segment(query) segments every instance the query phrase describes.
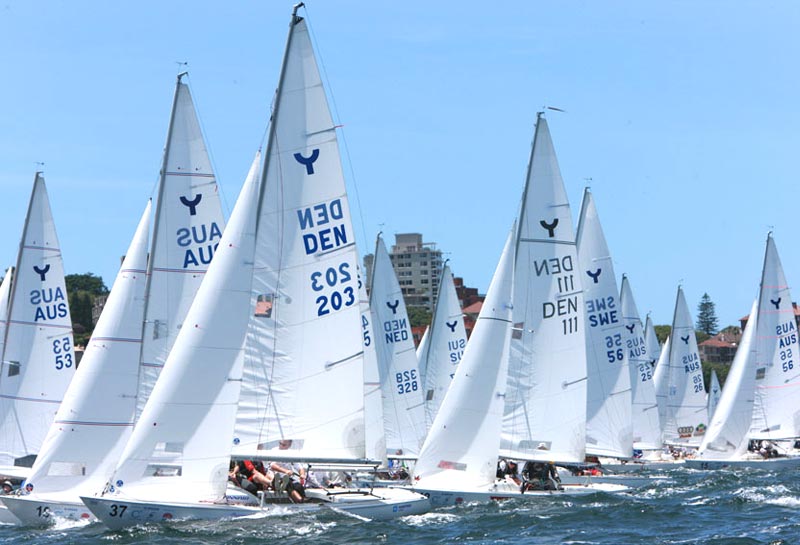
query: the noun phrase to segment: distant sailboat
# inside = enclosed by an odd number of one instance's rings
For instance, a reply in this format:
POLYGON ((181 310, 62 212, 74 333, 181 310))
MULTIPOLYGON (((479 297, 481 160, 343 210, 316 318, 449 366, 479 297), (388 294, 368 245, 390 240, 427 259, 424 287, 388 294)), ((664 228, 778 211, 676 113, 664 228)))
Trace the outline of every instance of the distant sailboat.
POLYGON ((701 364, 692 319, 681 287, 678 287, 675 310, 672 326, 668 363, 666 417, 664 428, 664 439, 666 443, 693 446, 699 446, 707 428, 708 417, 705 396, 705 390, 701 364))
POLYGON ((631 387, 628 353, 625 336, 626 332, 612 260, 591 192, 587 188, 584 193, 576 237, 577 250, 584 295, 586 327, 587 403, 586 451, 588 455, 613 457, 621 459, 631 458, 633 445, 631 387))
POLYGON ((8 315, 0 374, 0 475, 24 477, 40 450, 48 430, 75 371, 72 329, 61 253, 43 176, 37 172, 35 179, 16 264, 8 305, 8 315))
MULTIPOLYGON (((621 288, 620 302, 625 330, 623 336, 629 364, 632 389, 632 408, 633 448, 641 450, 660 450, 662 446, 661 439, 661 429, 653 379, 653 373, 659 346, 654 333, 649 343, 646 339, 646 334, 640 319, 628 276, 623 276, 621 288)), ((651 330, 652 326, 648 319, 651 330)))
POLYGON ((800 456, 787 456, 765 457, 757 452, 748 453, 747 449, 751 440, 768 442, 776 447, 774 453, 791 452, 792 444, 780 446, 780 441, 792 441, 799 435, 797 397, 800 386, 797 370, 798 336, 791 296, 771 232, 767 239, 759 296, 750 313, 741 342, 730 370, 723 393, 707 434, 700 448, 700 454, 695 460, 687 460, 687 466, 702 469, 715 469, 725 467, 752 467, 771 468, 800 466, 800 456))
POLYGON ((449 266, 445 264, 441 273, 439 289, 433 313, 431 326, 426 331, 427 335, 422 338, 427 340, 421 354, 420 368, 423 379, 426 422, 430 427, 450 385, 467 343, 467 337, 462 312, 449 266), (423 366, 426 372, 422 372, 423 366))
POLYGON ((420 374, 409 320, 402 293, 383 240, 379 234, 376 243, 370 291, 370 304, 375 320, 376 328, 380 333, 375 340, 382 391, 387 453, 390 458, 416 458, 426 433, 423 383, 420 374))
POLYGON ((659 344, 651 318, 648 315, 645 327, 646 336, 645 340, 648 350, 651 354, 651 363, 655 366, 653 374, 653 384, 655 392, 661 429, 662 437, 666 420, 667 408, 667 400, 669 367, 668 360, 670 349, 670 336, 667 337, 663 345, 659 344), (651 347, 655 347, 654 351, 651 347))

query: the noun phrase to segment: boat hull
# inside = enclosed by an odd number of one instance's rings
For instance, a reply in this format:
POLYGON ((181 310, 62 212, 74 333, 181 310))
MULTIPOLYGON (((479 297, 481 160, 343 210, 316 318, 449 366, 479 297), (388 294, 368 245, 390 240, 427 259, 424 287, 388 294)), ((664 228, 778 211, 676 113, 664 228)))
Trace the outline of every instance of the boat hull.
POLYGON ((0 505, 0 524, 13 525, 20 525, 21 521, 6 507, 4 505, 0 505))
POLYGON ((32 496, 9 496, 0 498, 10 512, 19 519, 19 523, 26 526, 47 526, 53 524, 57 519, 74 520, 95 521, 96 519, 83 503, 49 500, 32 496))
POLYGON ((602 483, 578 484, 566 484, 559 490, 534 490, 521 492, 518 486, 512 487, 501 483, 484 489, 464 490, 446 490, 420 487, 416 486, 412 489, 429 497, 433 508, 443 507, 472 502, 484 502, 510 500, 541 500, 545 498, 592 494, 601 492, 612 493, 624 492, 630 490, 629 487, 616 484, 602 483))
POLYGON ((690 469, 705 470, 734 469, 738 468, 747 469, 756 469, 771 470, 800 467, 800 456, 797 457, 792 456, 788 457, 783 457, 764 459, 743 459, 717 460, 691 459, 685 461, 685 466, 690 469))
POLYGON ((277 505, 269 503, 257 506, 204 503, 148 502, 117 497, 109 498, 81 497, 82 501, 97 518, 111 529, 120 529, 134 525, 184 519, 212 520, 247 516, 271 511, 276 508, 304 511, 331 509, 373 520, 386 520, 402 516, 425 513, 431 509, 430 501, 424 496, 401 488, 384 488, 371 491, 355 489, 306 489, 306 496, 312 500, 301 504, 281 503, 277 505))

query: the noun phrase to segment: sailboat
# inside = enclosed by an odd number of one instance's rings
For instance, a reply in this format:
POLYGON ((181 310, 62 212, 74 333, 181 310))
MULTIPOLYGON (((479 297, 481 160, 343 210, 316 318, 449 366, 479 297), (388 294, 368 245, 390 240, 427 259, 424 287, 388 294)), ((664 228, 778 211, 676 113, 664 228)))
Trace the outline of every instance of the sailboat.
POLYGON ((591 191, 586 187, 579 217, 576 239, 578 259, 581 275, 585 305, 587 385, 587 407, 586 454, 590 455, 626 459, 631 457, 633 444, 631 386, 628 353, 624 338, 625 330, 613 265, 591 191))
POLYGON ((85 519, 93 518, 79 498, 79 493, 102 488, 118 457, 132 425, 141 330, 144 309, 150 206, 149 201, 102 313, 73 382, 68 389, 44 443, 42 450, 25 482, 31 489, 30 494, 0 498, 25 525, 48 524, 56 518, 85 519))
POLYGON ((444 264, 430 328, 426 330, 425 343, 420 342, 420 372, 422 376, 427 427, 431 425, 445 395, 450 385, 467 343, 467 337, 462 312, 449 265, 444 264))
POLYGON ((111 295, 98 326, 84 356, 83 366, 67 392, 58 417, 48 432, 48 438, 26 484, 33 486, 32 493, 13 501, 12 508, 26 524, 49 524, 57 518, 78 519, 93 518, 80 499, 80 494, 91 494, 102 489, 120 455, 178 332, 219 242, 224 223, 217 186, 189 89, 180 73, 177 78, 159 179, 153 237, 148 251, 148 229, 141 222, 126 259, 132 261, 124 265, 118 278, 119 291, 128 295, 111 295), (103 397, 95 392, 107 392, 103 397))
MULTIPOLYGON (((226 495, 229 457, 335 464, 365 462, 363 345, 362 314, 357 298, 357 260, 335 133, 304 18, 297 16, 298 5, 294 9, 271 122, 265 163, 260 176, 252 169, 214 259, 187 318, 169 358, 116 469, 101 497, 82 497, 93 513, 111 528, 174 518, 216 518, 246 515, 272 508, 277 493, 267 492, 254 505, 226 495), (326 403, 325 390, 335 396, 335 403, 326 403)), ((295 509, 318 509, 327 505, 374 519, 424 512, 430 507, 426 497, 404 490, 389 488, 377 490, 306 490, 312 501, 296 504, 295 509)))
POLYGON ((410 324, 401 289, 382 238, 379 233, 376 242, 370 290, 370 306, 374 314, 376 327, 380 334, 376 336, 375 342, 383 399, 383 409, 387 454, 389 458, 401 459, 416 458, 426 433, 423 385, 419 370, 410 324))
POLYGON ((546 120, 539 113, 514 243, 515 262, 511 344, 500 456, 514 459, 582 463, 585 457, 587 386, 584 303, 570 209, 546 120))
POLYGON ((628 277, 623 274, 620 301, 625 329, 623 335, 625 348, 627 352, 630 369, 630 377, 632 388, 632 405, 633 449, 645 451, 660 450, 662 446, 660 425, 653 380, 653 374, 655 363, 655 350, 651 353, 651 344, 655 345, 655 349, 659 348, 657 339, 646 342, 646 333, 641 321, 628 277))
POLYGON ((569 207, 545 119, 539 114, 518 223, 510 233, 473 333, 445 398, 427 436, 414 471, 414 488, 429 495, 434 506, 498 499, 536 497, 553 494, 627 490, 625 486, 601 483, 568 484, 557 490, 530 490, 513 480, 496 478, 497 457, 534 461, 584 462, 586 399, 586 374, 583 301, 569 207))
POLYGON ((781 446, 781 441, 792 441, 800 435, 797 420, 797 397, 800 380, 795 368, 798 349, 798 337, 791 295, 771 232, 767 239, 759 296, 752 310, 707 436, 701 445, 697 459, 687 461, 687 466, 700 469, 715 469, 725 467, 748 467, 771 468, 800 466, 800 456, 788 456, 764 457, 760 452, 747 452, 750 441, 764 442, 775 448, 774 454, 791 453, 791 445, 781 446))
POLYGON ((0 475, 25 478, 41 448, 46 434, 75 370, 71 318, 67 298, 62 259, 43 175, 39 171, 35 177, 8 301, 8 319, 4 334, 4 343, 0 373, 0 475))
POLYGON ((671 333, 666 381, 667 389, 666 416, 664 426, 664 443, 687 447, 698 447, 701 443, 707 427, 708 419, 702 370, 692 319, 681 287, 679 285, 677 295, 671 333))

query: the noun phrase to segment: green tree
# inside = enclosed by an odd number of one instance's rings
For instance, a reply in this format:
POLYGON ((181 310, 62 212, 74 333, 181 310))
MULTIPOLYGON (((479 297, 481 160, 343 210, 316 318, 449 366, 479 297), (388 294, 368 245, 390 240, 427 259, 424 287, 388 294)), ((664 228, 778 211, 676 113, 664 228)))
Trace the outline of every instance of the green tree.
POLYGON ((707 293, 704 293, 698 306, 698 312, 696 329, 705 333, 710 336, 715 335, 718 330, 718 319, 715 310, 715 306, 710 297, 707 293))
POLYGON ((660 344, 664 343, 671 332, 671 325, 655 325, 654 328, 657 338, 660 344))
POLYGON ((85 345, 90 338, 94 328, 93 315, 93 309, 96 297, 107 295, 109 291, 101 278, 90 272, 85 273, 66 275, 65 280, 72 321, 75 345, 85 345))
POLYGON ((425 326, 431 324, 432 315, 426 308, 422 307, 408 306, 407 310, 411 327, 425 326))
POLYGON ((96 276, 90 272, 82 274, 71 274, 65 276, 66 289, 68 293, 80 291, 84 291, 94 296, 101 295, 105 295, 110 292, 104 283, 102 277, 96 276))

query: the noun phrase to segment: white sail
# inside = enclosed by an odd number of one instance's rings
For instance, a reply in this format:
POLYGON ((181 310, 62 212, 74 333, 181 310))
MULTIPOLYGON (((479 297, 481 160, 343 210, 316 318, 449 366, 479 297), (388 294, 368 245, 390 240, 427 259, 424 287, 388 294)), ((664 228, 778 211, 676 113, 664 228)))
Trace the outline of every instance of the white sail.
POLYGON ((711 384, 707 396, 707 409, 709 417, 709 422, 711 421, 721 396, 721 388, 718 377, 715 370, 712 369, 711 374, 711 384))
POLYGON ((38 453, 75 370, 72 329, 60 249, 43 176, 37 172, 27 214, 17 261, 9 305, 9 318, 5 333, 5 343, 0 380, 0 466, 15 466, 15 460, 38 453))
POLYGON ((163 159, 154 219, 153 238, 148 269, 148 280, 137 409, 137 415, 141 412, 182 326, 187 313, 221 238, 224 222, 218 189, 188 86, 181 81, 182 73, 178 78, 163 159))
POLYGON ((402 293, 383 240, 378 235, 374 257, 370 295, 370 303, 376 318, 376 328, 380 333, 376 338, 376 345, 383 397, 384 420, 387 451, 390 457, 394 455, 414 456, 418 454, 426 431, 423 395, 423 385, 419 372, 411 329, 402 293))
POLYGON ((758 304, 755 300, 747 324, 726 380, 726 385, 715 411, 711 417, 709 426, 699 450, 700 457, 704 459, 733 459, 746 453, 749 440, 748 436, 753 414, 753 397, 755 390, 755 356, 756 344, 754 337, 756 331, 758 304))
POLYGON ((8 312, 13 274, 13 267, 9 267, 6 272, 0 285, 0 361, 2 361, 2 356, 4 351, 5 341, 5 334, 8 318, 8 312))
POLYGON ((186 326, 182 328, 160 376, 123 452, 105 493, 114 493, 129 498, 163 501, 211 501, 221 499, 225 493, 233 430, 242 375, 243 347, 250 312, 256 217, 260 193, 258 165, 261 158, 257 155, 215 256, 186 318, 186 326))
POLYGON ((383 466, 387 464, 386 455, 386 444, 383 411, 383 399, 375 344, 377 332, 374 327, 375 320, 370 306, 365 283, 359 267, 359 302, 361 311, 362 333, 364 352, 364 406, 366 458, 370 460, 380 460, 383 466))
POLYGON ((628 277, 623 275, 621 287, 620 302, 625 329, 623 333, 624 345, 628 358, 632 391, 632 411, 633 443, 634 449, 652 450, 661 448, 661 429, 653 379, 653 372, 659 347, 652 324, 648 321, 652 336, 649 344, 646 339, 646 334, 641 322, 628 277))
POLYGON ((586 328, 587 401, 586 454, 627 458, 631 456, 633 443, 631 393, 631 381, 624 335, 623 315, 612 260, 591 193, 587 187, 584 194, 576 236, 578 256, 584 295, 586 328))
POLYGON ((666 418, 664 426, 664 442, 699 445, 707 428, 707 413, 704 382, 692 318, 681 287, 679 286, 676 301, 675 311, 672 325, 668 364, 666 418))
POLYGON ((427 344, 423 353, 426 360, 426 372, 421 374, 423 378, 426 419, 427 425, 430 426, 449 387, 467 343, 467 339, 462 312, 449 266, 445 265, 442 272, 438 294, 427 344))
POLYGON ((650 317, 648 316, 645 327, 646 335, 645 339, 648 352, 651 354, 650 361, 655 367, 653 374, 653 383, 658 407, 659 419, 663 438, 663 433, 666 420, 667 392, 668 392, 668 372, 669 368, 668 361, 670 346, 670 336, 667 337, 663 346, 659 345, 658 339, 650 317))
POLYGON ((80 504, 79 493, 92 493, 102 489, 115 465, 133 427, 144 302, 151 204, 148 202, 116 279, 75 376, 65 395, 26 483, 33 485, 35 495, 65 491, 63 497, 80 504))
POLYGON ((504 406, 504 394, 506 390, 509 343, 511 330, 511 305, 513 286, 515 231, 511 230, 482 308, 461 362, 456 369, 455 376, 430 429, 415 466, 413 483, 422 488, 466 490, 487 487, 494 484, 504 406))
POLYGON ((417 356, 419 372, 424 384, 427 367, 427 362, 428 344, 431 326, 426 326, 416 350, 416 356, 417 356))
POLYGON ((753 421, 749 436, 754 439, 789 439, 800 435, 800 366, 797 329, 791 295, 774 241, 770 233, 767 240, 758 304, 758 329, 756 335, 756 387, 753 414, 753 421))
POLYGON ((235 434, 236 456, 303 459, 354 460, 365 457, 364 420, 364 365, 362 319, 358 290, 358 259, 336 134, 305 20, 295 16, 292 23, 274 107, 264 175, 264 194, 260 205, 253 289, 256 309, 250 320, 244 376, 235 434))
POLYGON ((509 380, 503 426, 502 455, 514 458, 583 462, 585 453, 586 389, 586 357, 583 300, 570 210, 546 121, 542 116, 538 118, 516 238, 513 322, 509 370, 509 380))

